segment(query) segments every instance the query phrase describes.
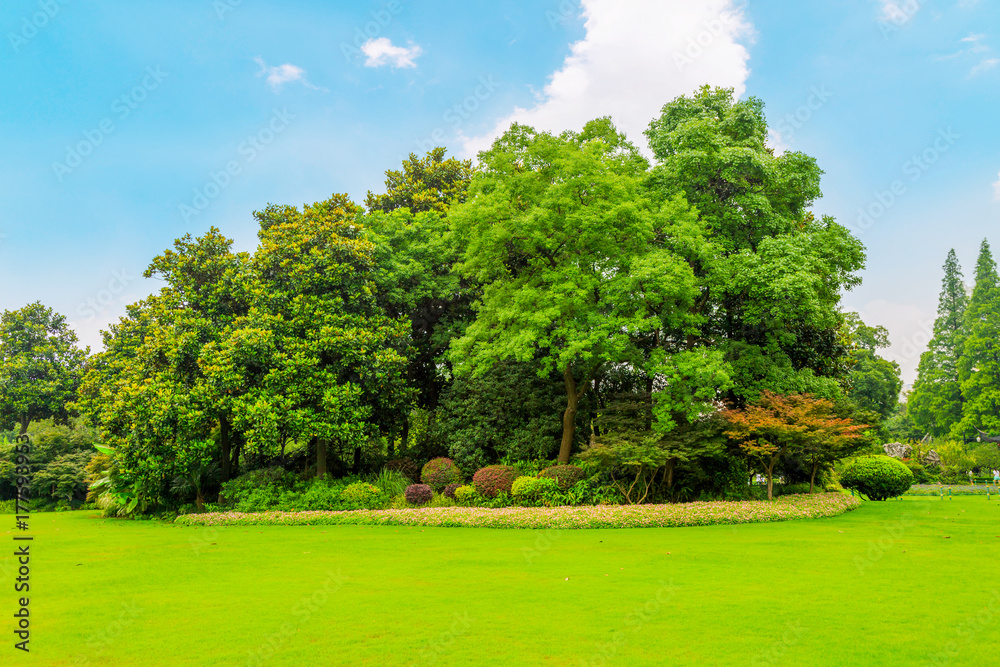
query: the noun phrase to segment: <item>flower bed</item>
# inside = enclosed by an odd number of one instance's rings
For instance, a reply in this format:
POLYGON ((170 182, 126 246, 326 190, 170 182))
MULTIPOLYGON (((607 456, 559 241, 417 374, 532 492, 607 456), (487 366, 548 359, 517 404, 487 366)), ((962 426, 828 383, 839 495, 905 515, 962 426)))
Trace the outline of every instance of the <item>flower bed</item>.
POLYGON ((770 522, 835 516, 860 507, 861 500, 842 494, 828 493, 824 494, 783 496, 774 501, 702 502, 680 504, 615 506, 609 505, 544 508, 515 507, 496 509, 473 507, 454 507, 372 510, 243 513, 229 512, 185 515, 177 518, 176 523, 187 525, 233 526, 242 525, 405 525, 420 526, 542 529, 625 528, 692 526, 770 522))

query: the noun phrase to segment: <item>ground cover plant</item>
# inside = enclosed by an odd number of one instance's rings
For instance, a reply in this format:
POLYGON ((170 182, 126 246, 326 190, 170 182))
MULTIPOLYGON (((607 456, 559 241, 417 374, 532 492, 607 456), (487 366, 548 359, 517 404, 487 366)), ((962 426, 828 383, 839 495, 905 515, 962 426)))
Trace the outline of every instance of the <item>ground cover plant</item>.
MULTIPOLYGON (((519 665, 529 655, 551 665, 662 664, 731 664, 890 665, 993 664, 1000 649, 1000 586, 986 578, 969 578, 968 572, 992 573, 1000 554, 1000 503, 977 497, 946 499, 905 497, 822 520, 688 528, 545 531, 347 526, 270 526, 184 527, 149 521, 104 520, 91 511, 50 514, 34 523, 36 544, 45 544, 41 586, 33 598, 34 631, 28 664, 198 665, 407 664, 519 665)), ((0 572, 11 572, 14 556, 0 555, 0 572)), ((12 590, 2 596, 12 606, 12 590)))
MULTIPOLYGON (((860 506, 860 500, 841 494, 786 495, 775 501, 714 502, 656 505, 606 505, 579 507, 510 507, 497 509, 480 507, 441 507, 433 509, 398 509, 376 510, 247 513, 231 512, 183 515, 176 520, 183 525, 223 526, 238 525, 413 525, 443 527, 523 528, 535 529, 640 528, 755 523, 835 516, 860 506)), ((414 505, 424 505, 432 499, 431 488, 425 485, 413 485, 406 490, 407 501, 414 505)))

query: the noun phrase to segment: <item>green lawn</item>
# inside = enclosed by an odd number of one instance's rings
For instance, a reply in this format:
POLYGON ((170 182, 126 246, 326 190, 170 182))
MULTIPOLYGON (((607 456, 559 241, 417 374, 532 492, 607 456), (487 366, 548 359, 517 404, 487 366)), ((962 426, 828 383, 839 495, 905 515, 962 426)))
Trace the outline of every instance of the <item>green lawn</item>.
MULTIPOLYGON (((32 515, 32 653, 15 652, 10 631, 0 652, 0 664, 91 665, 371 664, 558 665, 642 664, 835 665, 992 664, 1000 663, 1000 500, 964 496, 956 499, 914 498, 871 504, 837 518, 772 524, 655 529, 552 531, 344 526, 189 528, 157 523, 103 520, 87 512, 32 515)), ((13 557, 0 557, 3 613, 9 627, 16 602, 11 592, 13 557)))

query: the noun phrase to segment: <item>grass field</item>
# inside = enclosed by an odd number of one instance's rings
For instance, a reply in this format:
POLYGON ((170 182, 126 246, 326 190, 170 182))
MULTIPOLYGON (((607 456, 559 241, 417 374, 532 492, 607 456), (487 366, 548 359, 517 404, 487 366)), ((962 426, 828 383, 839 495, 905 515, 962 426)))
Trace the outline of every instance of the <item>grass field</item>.
MULTIPOLYGON (((0 664, 79 665, 311 665, 315 664, 388 665, 664 665, 834 665, 997 664, 1000 660, 1000 502, 972 496, 946 500, 913 497, 865 506, 836 518, 781 523, 685 528, 558 531, 343 526, 190 528, 158 523, 102 520, 91 512, 32 515, 31 654, 14 650, 10 630, 0 653, 0 664)), ((0 556, 3 614, 12 630, 14 558, 0 556)))

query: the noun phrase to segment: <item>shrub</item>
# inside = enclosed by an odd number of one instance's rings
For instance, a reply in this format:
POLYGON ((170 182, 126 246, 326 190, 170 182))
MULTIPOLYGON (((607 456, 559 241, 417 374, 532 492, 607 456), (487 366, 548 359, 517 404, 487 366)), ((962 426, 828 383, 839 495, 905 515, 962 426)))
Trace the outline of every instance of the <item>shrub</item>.
POLYGON ((378 474, 370 478, 371 483, 380 488, 384 494, 390 498, 404 493, 407 486, 412 483, 410 479, 398 471, 383 468, 378 474))
POLYGON ((405 497, 408 503, 418 505, 423 505, 429 502, 433 497, 433 490, 429 485, 423 484, 413 484, 406 488, 405 497))
POLYGON ((572 465, 557 465, 542 470, 539 474, 539 478, 547 478, 556 480, 562 490, 568 490, 578 482, 584 478, 584 471, 579 467, 572 465))
POLYGON ((420 467, 416 462, 409 458, 400 458, 387 461, 384 468, 391 471, 399 472, 413 482, 419 481, 420 467))
POLYGON ((376 502, 381 494, 381 490, 377 486, 364 482, 355 482, 345 487, 340 493, 340 500, 342 504, 355 505, 361 507, 367 507, 376 502))
POLYGON ((515 498, 533 498, 540 492, 540 479, 532 477, 523 476, 517 478, 513 483, 511 493, 515 498))
POLYGON ((457 488, 454 493, 455 499, 459 502, 467 503, 475 501, 479 495, 474 486, 470 485, 464 485, 457 488))
POLYGON ((494 498, 500 493, 510 493, 514 481, 517 475, 516 471, 512 466, 494 465, 482 468, 476 472, 473 478, 473 483, 478 493, 487 498, 494 498))
POLYGON ((450 484, 462 481, 462 473, 457 467, 451 459, 442 457, 430 460, 423 468, 421 474, 421 481, 435 490, 440 491, 450 484))
POLYGON ((447 498, 456 499, 456 490, 463 486, 459 483, 453 483, 446 486, 442 494, 447 498))
POLYGON ((841 484, 846 488, 853 489, 862 493, 872 500, 883 500, 901 495, 910 488, 914 480, 912 472, 902 462, 884 455, 861 456, 847 465, 841 474, 841 484))

